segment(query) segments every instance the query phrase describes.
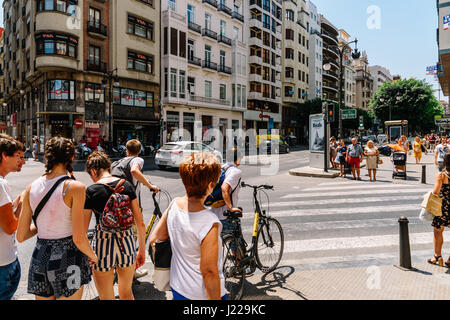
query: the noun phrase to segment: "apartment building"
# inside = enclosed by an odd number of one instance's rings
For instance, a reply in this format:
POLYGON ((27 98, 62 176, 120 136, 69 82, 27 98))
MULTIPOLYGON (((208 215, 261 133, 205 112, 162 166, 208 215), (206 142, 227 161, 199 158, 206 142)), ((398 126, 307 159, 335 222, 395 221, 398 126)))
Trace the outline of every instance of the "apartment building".
POLYGON ((450 96, 450 30, 449 26, 450 22, 450 0, 437 0, 436 3, 437 7, 438 19, 437 39, 438 45, 438 78, 443 92, 445 96, 450 96))
POLYGON ((116 142, 120 139, 139 138, 145 145, 159 143, 159 88, 160 78, 159 53, 160 15, 159 0, 116 0, 106 1, 84 0, 7 0, 3 2, 5 22, 5 37, 8 50, 5 54, 6 90, 8 133, 21 138, 31 147, 32 136, 38 136, 43 147, 46 140, 53 136, 59 135, 79 140, 85 135, 90 146, 95 147, 99 138, 105 136, 107 140, 116 142))
POLYGON ((363 52, 360 58, 353 61, 353 65, 355 69, 356 73, 356 107, 362 109, 368 110, 370 101, 373 94, 374 80, 370 73, 369 68, 369 63, 367 53, 363 52))
POLYGON ((292 135, 299 136, 304 130, 297 125, 296 114, 296 108, 299 103, 304 103, 308 98, 309 68, 309 14, 306 10, 306 4, 305 0, 284 0, 282 4, 283 23, 282 26, 283 39, 282 44, 282 125, 281 135, 292 135))
POLYGON ((355 108, 356 106, 356 71, 353 65, 352 50, 348 47, 344 46, 348 44, 351 36, 344 30, 340 28, 338 41, 341 48, 345 47, 344 51, 342 65, 343 63, 343 100, 343 104, 348 107, 355 108))
POLYGON ((369 68, 371 75, 374 80, 374 85, 373 92, 375 93, 377 92, 379 87, 383 85, 383 83, 388 82, 392 82, 393 78, 390 72, 387 68, 377 65, 373 66, 370 66, 369 68))
POLYGON ((161 49, 162 65, 162 115, 165 122, 164 142, 175 141, 180 137, 184 140, 208 140, 213 138, 210 129, 219 130, 225 137, 226 129, 242 129, 243 113, 246 109, 248 86, 248 67, 247 63, 248 49, 246 44, 248 31, 244 26, 247 13, 245 0, 170 0, 162 3, 162 45, 161 49))
POLYGON ((247 109, 244 114, 244 129, 280 129, 282 117, 281 101, 281 93, 282 81, 281 77, 282 67, 282 22, 283 18, 282 11, 282 0, 249 0, 249 20, 248 24, 249 32, 249 37, 248 41, 249 47, 249 92, 248 96, 247 109))
POLYGON ((339 102, 339 91, 338 87, 339 81, 339 52, 337 48, 339 31, 331 22, 322 15, 320 15, 321 31, 323 42, 323 59, 322 64, 331 66, 330 70, 322 70, 322 95, 323 99, 337 103, 339 102))
POLYGON ((320 17, 316 5, 310 1, 307 1, 306 6, 306 11, 309 12, 309 72, 308 99, 322 98, 322 83, 323 61, 323 42, 321 32, 321 24, 320 17))

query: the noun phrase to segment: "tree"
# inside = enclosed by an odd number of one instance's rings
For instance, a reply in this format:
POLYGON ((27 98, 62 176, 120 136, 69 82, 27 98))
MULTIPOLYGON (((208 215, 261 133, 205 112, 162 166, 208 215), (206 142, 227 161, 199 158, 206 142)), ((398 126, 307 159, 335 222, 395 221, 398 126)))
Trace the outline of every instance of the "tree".
POLYGON ((410 79, 406 79, 395 82, 387 82, 382 85, 377 92, 373 95, 369 106, 377 118, 383 123, 389 120, 408 120, 409 128, 409 132, 420 132, 423 134, 436 129, 435 120, 435 116, 440 115, 444 115, 444 110, 442 105, 435 97, 433 91, 432 86, 424 80, 410 79))

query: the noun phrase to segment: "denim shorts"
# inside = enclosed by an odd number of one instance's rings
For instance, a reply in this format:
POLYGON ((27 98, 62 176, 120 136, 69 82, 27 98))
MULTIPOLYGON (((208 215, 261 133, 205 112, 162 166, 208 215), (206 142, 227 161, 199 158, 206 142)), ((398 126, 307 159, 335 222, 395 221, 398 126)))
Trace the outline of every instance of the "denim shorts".
POLYGON ((29 270, 28 281, 28 293, 41 297, 48 298, 53 296, 56 298, 64 297, 68 298, 74 294, 84 285, 90 283, 92 272, 89 263, 88 257, 79 250, 73 242, 72 237, 68 237, 63 239, 50 240, 38 239, 32 257, 29 270))
POLYGON ((20 281, 21 275, 21 270, 18 258, 16 261, 8 265, 4 266, 0 266, 0 300, 11 300, 15 293, 18 287, 20 281))

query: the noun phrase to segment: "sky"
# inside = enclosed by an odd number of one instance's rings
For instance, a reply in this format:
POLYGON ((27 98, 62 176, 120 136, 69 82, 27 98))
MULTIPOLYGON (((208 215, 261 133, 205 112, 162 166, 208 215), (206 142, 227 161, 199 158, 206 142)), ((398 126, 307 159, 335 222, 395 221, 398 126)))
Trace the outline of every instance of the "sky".
MULTIPOLYGON (((438 24, 436 1, 432 0, 313 0, 314 4, 318 7, 318 11, 339 29, 343 29, 352 36, 352 40, 356 37, 358 41, 358 48, 367 52, 370 65, 380 65, 389 69, 392 75, 400 75, 404 78, 426 79, 436 91, 436 97, 439 97, 440 87, 438 81, 434 81, 433 76, 426 76, 426 67, 435 65, 438 60, 438 52, 436 36, 436 31, 438 24)), ((0 26, 3 26, 3 8, 0 6, 0 26)), ((442 91, 440 97, 444 99, 442 91)))
MULTIPOLYGON (((426 76, 426 67, 435 65, 438 61, 438 49, 436 35, 436 30, 438 26, 438 19, 436 1, 430 0, 311 0, 318 7, 318 12, 322 14, 339 29, 343 29, 352 36, 352 40, 356 37, 358 41, 358 49, 368 52, 369 65, 380 65, 389 69, 392 75, 400 75, 404 78, 426 79, 428 83, 432 84, 436 92, 436 97, 439 97, 440 86, 438 81, 434 81, 433 76, 426 76)), ((442 92, 441 99, 445 99, 442 92)))

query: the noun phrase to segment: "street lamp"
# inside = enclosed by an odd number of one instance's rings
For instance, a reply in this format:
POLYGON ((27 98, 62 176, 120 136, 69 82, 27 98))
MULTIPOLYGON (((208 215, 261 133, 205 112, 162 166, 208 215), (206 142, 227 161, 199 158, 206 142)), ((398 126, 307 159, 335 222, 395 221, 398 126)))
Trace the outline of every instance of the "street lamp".
POLYGON ((109 123, 109 141, 111 147, 112 145, 113 140, 112 119, 112 105, 113 101, 112 94, 112 86, 117 87, 121 86, 120 85, 118 74, 117 75, 118 69, 116 68, 112 70, 104 73, 105 76, 102 81, 102 88, 104 89, 108 88, 108 80, 109 82, 109 119, 108 117, 109 123))
MULTIPOLYGON (((352 58, 356 60, 360 58, 361 54, 358 50, 357 45, 358 41, 356 38, 355 40, 338 46, 334 45, 329 45, 327 46, 337 49, 339 54, 340 61, 340 65, 339 84, 340 82, 339 91, 339 133, 338 135, 339 139, 343 139, 343 135, 342 130, 343 130, 342 123, 342 116, 343 96, 342 92, 344 88, 343 77, 344 77, 343 62, 343 56, 347 49, 352 50, 350 46, 351 44, 355 43, 355 48, 352 54, 352 58)), ((322 66, 325 71, 331 71, 331 65, 329 62, 322 66)))

